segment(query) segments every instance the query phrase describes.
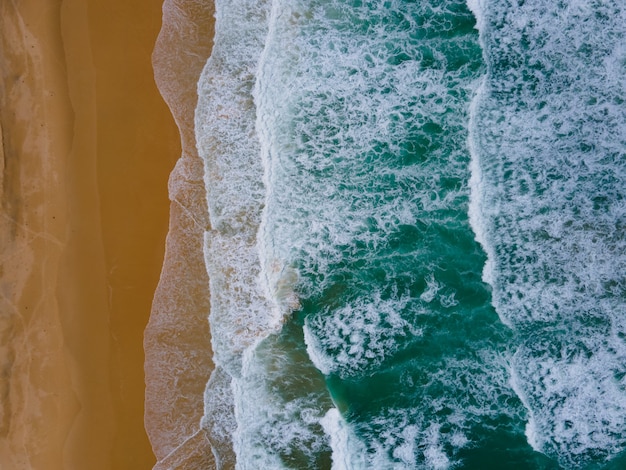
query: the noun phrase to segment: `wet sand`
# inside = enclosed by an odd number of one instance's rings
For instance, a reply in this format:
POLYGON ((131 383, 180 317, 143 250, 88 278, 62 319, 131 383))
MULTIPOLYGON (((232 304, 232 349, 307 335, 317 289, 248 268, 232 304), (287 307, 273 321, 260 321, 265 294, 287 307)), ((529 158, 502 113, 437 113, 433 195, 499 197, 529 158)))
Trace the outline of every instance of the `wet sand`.
POLYGON ((161 0, 24 0, 0 2, 0 55, 1 59, 0 106, 1 145, 0 169, 0 469, 149 469, 156 461, 144 430, 144 357, 142 341, 161 267, 169 210, 167 178, 181 152, 177 128, 154 83, 150 55, 161 24, 161 0))
POLYGON ((203 177, 203 164, 195 149, 194 116, 197 99, 197 81, 211 50, 214 30, 213 2, 190 0, 165 0, 163 8, 163 25, 154 49, 153 60, 156 82, 179 127, 182 145, 182 153, 169 179, 169 191, 171 202, 170 225, 162 274, 154 299, 153 310, 145 332, 144 345, 146 356, 146 410, 145 425, 158 461, 155 469, 208 470, 216 467, 209 443, 201 424, 204 408, 203 398, 205 385, 213 368, 208 321, 209 307, 208 282, 203 253, 203 236, 209 225, 208 214, 203 177))

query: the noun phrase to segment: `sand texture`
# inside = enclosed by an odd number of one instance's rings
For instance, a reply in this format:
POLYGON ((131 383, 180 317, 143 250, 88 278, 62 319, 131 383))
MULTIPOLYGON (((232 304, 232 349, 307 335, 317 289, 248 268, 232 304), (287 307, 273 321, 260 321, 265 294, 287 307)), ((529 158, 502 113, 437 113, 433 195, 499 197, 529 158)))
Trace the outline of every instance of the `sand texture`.
POLYGON ((144 374, 142 341, 161 267, 168 218, 167 177, 180 153, 180 142, 174 122, 154 83, 150 55, 161 24, 161 0, 8 0, 0 3, 0 110, 1 144, 0 163, 0 413, 0 469, 149 469, 156 463, 143 426, 144 374))

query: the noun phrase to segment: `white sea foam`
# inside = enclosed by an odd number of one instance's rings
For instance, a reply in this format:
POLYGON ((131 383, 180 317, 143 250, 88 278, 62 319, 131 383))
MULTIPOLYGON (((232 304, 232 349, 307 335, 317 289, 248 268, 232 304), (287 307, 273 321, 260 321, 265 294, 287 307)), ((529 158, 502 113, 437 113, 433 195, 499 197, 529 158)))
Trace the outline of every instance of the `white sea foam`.
POLYGON ((233 468, 236 462, 236 457, 233 450, 232 436, 236 429, 237 425, 235 418, 232 387, 232 378, 219 364, 213 371, 205 389, 204 402, 204 416, 201 425, 209 437, 217 468, 233 468))
MULTIPOLYGON (((320 422, 331 437, 332 455, 332 470, 380 469, 389 470, 406 470, 418 468, 444 470, 450 468, 451 461, 442 450, 440 443, 439 425, 431 425, 427 432, 421 436, 417 426, 405 424, 396 428, 391 426, 381 433, 386 439, 387 443, 377 442, 374 450, 367 448, 344 419, 336 408, 331 408, 320 422), (419 453, 418 447, 424 448, 421 464, 416 464, 416 457, 419 453), (396 445, 391 451, 387 446, 392 440, 396 445), (394 460, 389 458, 390 453, 394 460)), ((401 423, 385 423, 396 426, 401 423)))
POLYGON ((470 10, 476 19, 476 28, 479 30, 484 30, 485 26, 484 21, 484 14, 485 4, 487 4, 489 0, 467 0, 467 5, 470 10))
POLYGON ((267 30, 267 6, 264 1, 252 1, 218 2, 216 6, 216 27, 215 46, 198 85, 199 98, 196 116, 196 132, 198 149, 205 162, 205 174, 211 229, 205 236, 205 256, 211 284, 211 323, 215 360, 232 375, 238 374, 242 352, 277 326, 258 283, 260 268, 256 246, 256 240, 264 194, 259 144, 254 131, 255 111, 251 94, 255 79, 255 72, 267 30))
MULTIPOLYGON (((363 448, 363 443, 353 443, 349 433, 354 432, 342 425, 333 429, 336 434, 349 442, 350 446, 338 447, 337 452, 339 462, 347 462, 353 466, 337 466, 338 469, 348 469, 371 468, 390 470, 432 469, 443 470, 453 467, 459 463, 450 458, 444 446, 449 446, 451 442, 445 434, 441 432, 441 424, 436 422, 420 422, 411 413, 421 414, 415 409, 387 410, 388 416, 385 420, 379 419, 373 423, 376 430, 367 441, 367 448, 363 448)), ((462 443, 456 450, 465 446, 467 442, 459 438, 460 432, 455 434, 457 443, 462 443)))
POLYGON ((241 423, 234 435, 238 461, 237 468, 243 470, 265 468, 271 469, 298 468, 315 470, 315 457, 327 448, 327 439, 322 430, 319 421, 325 410, 315 406, 320 397, 306 395, 290 400, 281 399, 273 390, 268 390, 262 377, 249 376, 244 379, 235 380, 236 411, 237 421, 241 423))
MULTIPOLYGON (((438 371, 434 371, 426 378, 419 378, 420 372, 406 368, 405 377, 399 386, 403 393, 411 393, 415 390, 421 398, 412 405, 405 408, 390 408, 366 421, 348 423, 336 409, 331 409, 322 420, 322 424, 329 435, 333 453, 333 469, 352 469, 371 468, 395 470, 446 468, 455 468, 463 465, 457 453, 476 445, 469 437, 482 423, 500 421, 500 432, 514 432, 513 428, 503 425, 504 421, 521 422, 522 408, 517 406, 515 396, 509 385, 508 366, 498 354, 483 352, 475 360, 448 358, 438 371), (458 388, 463 383, 464 393, 448 395, 441 394, 441 390, 458 388), (507 402, 507 407, 503 409, 493 405, 499 402, 507 402)), ((491 424, 486 424, 483 432, 490 428, 491 424)))
MULTIPOLYGON (((392 250, 393 236, 418 226, 459 226, 468 193, 465 149, 465 98, 476 85, 463 64, 455 68, 428 38, 415 42, 408 33, 417 31, 416 17, 435 22, 441 12, 425 3, 409 7, 422 10, 408 12, 396 3, 375 9, 349 7, 343 2, 303 3, 284 1, 274 3, 268 40, 259 70, 255 98, 267 190, 259 243, 268 297, 292 299, 279 309, 286 316, 296 295, 300 304, 314 297, 316 312, 305 319, 304 335, 309 357, 321 372, 345 378, 368 375, 397 353, 400 345, 421 340, 418 317, 457 306, 456 292, 433 273, 431 265, 416 275, 417 265, 432 254, 421 244, 402 252, 392 250), (410 260, 385 269, 378 280, 348 296, 345 291, 357 284, 352 263, 362 263, 364 273, 384 264, 375 256, 410 260), (421 295, 393 289, 395 281, 403 276, 424 285, 421 295), (393 26, 398 11, 405 19, 401 27, 393 26), (444 189, 446 178, 457 182, 444 189)), ((505 412, 493 405, 504 397, 513 398, 506 381, 494 372, 503 370, 489 357, 466 361, 449 359, 444 369, 431 377, 433 391, 467 389, 466 398, 425 396, 420 408, 383 410, 368 423, 347 421, 332 409, 322 421, 333 450, 333 468, 382 468, 446 468, 454 465, 454 453, 469 445, 467 430, 483 419, 519 412, 513 403, 505 412)), ((419 386, 428 388, 430 384, 412 384, 410 375, 405 381, 411 392, 421 397, 419 386)), ((473 47, 474 38, 459 39, 459 49, 473 47)), ((446 48, 457 44, 445 38, 446 48)))
MULTIPOLYGON (((233 433, 238 468, 305 468, 333 447, 336 468, 346 464, 346 456, 366 446, 370 468, 415 468, 415 461, 427 468, 445 468, 454 464, 454 452, 468 445, 467 428, 495 412, 491 406, 507 394, 502 380, 492 374, 493 361, 482 358, 470 362, 447 360, 445 369, 428 378, 434 390, 457 390, 456 382, 467 384, 467 398, 429 397, 421 408, 384 411, 370 423, 350 424, 332 413, 322 420, 330 404, 324 402, 323 385, 308 383, 315 374, 286 372, 300 362, 290 355, 277 332, 290 313, 311 296, 324 294, 332 308, 306 320, 305 337, 310 357, 322 372, 349 375, 353 369, 364 373, 388 359, 408 336, 417 341, 423 332, 414 326, 415 317, 432 310, 455 307, 455 292, 429 271, 421 298, 410 305, 408 294, 389 285, 347 298, 324 291, 336 281, 337 265, 360 261, 373 262, 366 253, 382 253, 401 230, 419 225, 458 223, 458 210, 466 201, 463 111, 449 91, 453 81, 456 94, 470 93, 473 84, 459 79, 461 72, 433 49, 435 67, 422 67, 422 52, 414 42, 404 40, 410 21, 403 32, 393 27, 359 31, 357 26, 372 17, 366 9, 350 11, 339 1, 311 7, 292 2, 274 2, 268 26, 266 5, 253 1, 219 5, 216 46, 199 85, 200 100, 197 120, 198 146, 206 162, 206 178, 212 229, 206 236, 205 252, 212 293, 211 325, 216 364, 227 375, 207 387, 206 414, 224 410, 218 438, 233 433), (421 132, 426 160, 410 165, 402 162, 403 146, 421 132), (282 382, 302 376, 307 379, 293 388, 282 382), (441 183, 444 178, 459 181, 446 190, 441 183), (385 162, 382 155, 397 155, 397 162, 385 162), (433 136, 445 133, 450 136, 439 144, 433 136), (223 401, 211 400, 217 392, 226 394, 223 401), (256 78, 257 82, 252 103, 251 88, 256 78), (230 376, 233 394, 228 396, 230 376), (405 53, 417 60, 404 60, 405 53), (343 28, 355 28, 344 35, 343 28)), ((410 253, 396 253, 392 256, 415 256, 419 246, 410 253)), ((413 275, 408 268, 407 273, 389 272, 384 276, 413 275)))
POLYGON ((320 420, 330 405, 321 377, 308 361, 299 361, 292 350, 283 346, 279 337, 274 336, 269 338, 256 348, 245 352, 242 379, 234 379, 236 414, 239 426, 234 436, 238 460, 237 468, 242 470, 263 468, 274 469, 291 468, 315 470, 319 468, 321 455, 330 453, 327 437, 321 427, 320 420))
POLYGON ((493 286, 493 302, 502 320, 517 331, 522 342, 512 364, 513 385, 529 411, 528 440, 535 448, 556 458, 568 469, 608 459, 626 449, 623 424, 626 420, 626 391, 623 385, 624 339, 626 248, 624 229, 626 222, 626 109, 623 105, 626 70, 622 43, 626 30, 626 9, 614 2, 570 2, 566 4, 534 0, 514 6, 487 2, 469 2, 478 18, 488 72, 483 87, 473 103, 470 146, 472 153, 472 201, 470 215, 475 233, 489 257, 484 277, 493 286))
MULTIPOLYGON (((493 274, 493 262, 495 255, 492 244, 489 243, 486 235, 487 231, 485 224, 486 217, 481 213, 481 209, 487 204, 483 202, 484 196, 483 191, 485 187, 483 180, 483 175, 479 159, 479 154, 480 150, 477 147, 477 142, 480 131, 479 127, 478 110, 479 103, 483 103, 485 91, 485 81, 483 80, 477 88, 475 95, 470 105, 469 122, 468 147, 471 156, 470 163, 470 177, 469 181, 470 193, 470 202, 468 208, 468 213, 470 224, 474 232, 476 239, 480 244, 487 255, 487 259, 483 271, 483 281, 491 285, 494 285, 493 274)), ((510 323, 506 321, 506 317, 501 319, 510 327, 510 323)))
POLYGON ((246 399, 232 393, 242 390, 231 386, 232 378, 240 378, 243 354, 276 329, 279 325, 258 281, 261 269, 256 248, 256 234, 259 225, 265 189, 263 185, 259 143, 254 133, 255 111, 252 96, 256 69, 267 31, 267 2, 262 0, 218 1, 216 5, 215 45, 198 84, 199 97, 196 112, 196 134, 198 151, 205 163, 205 175, 211 230, 206 233, 204 251, 211 292, 211 311, 209 317, 216 370, 208 384, 205 394, 205 414, 203 425, 208 431, 220 468, 231 468, 234 463, 232 432, 248 423, 237 421, 236 406, 246 399))
POLYGON ((581 338, 567 338, 559 344, 551 337, 533 341, 528 345, 524 344, 516 353, 513 364, 513 386, 531 412, 527 430, 529 441, 534 448, 555 453, 567 467, 577 466, 579 461, 584 461, 592 457, 602 460, 607 456, 618 454, 623 450, 623 418, 626 414, 625 385, 624 376, 626 372, 626 345, 622 339, 608 337, 603 332, 581 338))
POLYGON ((324 312, 320 315, 308 318, 305 327, 305 337, 309 355, 319 369, 325 374, 338 373, 344 376, 360 373, 367 369, 377 369, 385 358, 395 352, 400 338, 420 337, 423 331, 414 327, 401 316, 410 300, 407 296, 394 299, 383 300, 379 293, 374 292, 373 297, 358 299, 332 312, 324 312))
MULTIPOLYGON (((402 166, 400 145, 423 126, 449 127, 457 124, 451 116, 443 117, 452 104, 440 70, 420 70, 419 61, 407 61, 398 66, 390 65, 389 41, 403 41, 402 32, 380 28, 380 36, 371 30, 358 32, 358 23, 369 18, 349 18, 364 13, 365 9, 348 10, 339 4, 330 3, 311 10, 299 4, 283 2, 276 7, 280 14, 273 27, 255 93, 259 109, 257 126, 262 143, 268 192, 260 241, 264 246, 260 251, 267 254, 265 272, 280 271, 286 266, 298 272, 300 294, 307 296, 324 288, 327 284, 308 281, 329 272, 333 264, 345 259, 346 252, 358 250, 360 246, 373 250, 385 245, 388 236, 403 226, 413 226, 420 220, 453 207, 466 195, 465 188, 442 192, 439 183, 440 174, 435 169, 442 159, 451 161, 446 176, 460 178, 464 168, 453 163, 458 157, 458 148, 433 149, 433 159, 422 166, 402 166), (380 164, 381 154, 398 154, 396 164, 380 164), (341 32, 338 22, 350 23, 354 19, 353 31, 341 32), (284 51, 284 44, 291 44, 289 51, 284 51)), ((414 44, 398 45, 399 56, 407 46, 407 54, 420 55, 414 44)), ((276 286, 277 280, 269 280, 269 284, 276 286)))
POLYGON ((366 449, 361 441, 355 436, 353 431, 345 421, 337 408, 331 408, 320 421, 325 431, 330 437, 330 444, 332 448, 332 470, 342 470, 363 469, 368 468, 368 463, 366 457, 366 449))

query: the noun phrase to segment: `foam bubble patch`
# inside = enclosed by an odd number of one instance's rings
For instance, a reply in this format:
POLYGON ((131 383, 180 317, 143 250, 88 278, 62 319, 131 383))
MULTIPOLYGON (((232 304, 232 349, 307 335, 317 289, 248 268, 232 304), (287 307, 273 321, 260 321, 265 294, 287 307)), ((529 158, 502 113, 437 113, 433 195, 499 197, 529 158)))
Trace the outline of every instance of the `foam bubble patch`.
POLYGON ((626 21, 626 8, 608 1, 556 3, 528 1, 513 5, 490 2, 470 2, 477 15, 488 72, 472 106, 470 145, 472 153, 472 201, 470 215, 476 235, 489 256, 484 278, 493 286, 493 303, 502 320, 514 329, 522 342, 512 366, 514 384, 529 411, 528 436, 532 446, 558 459, 567 469, 606 461, 626 449, 626 437, 618 428, 626 419, 626 393, 616 375, 623 357, 623 343, 615 339, 615 331, 623 335, 626 238, 623 231, 626 220, 626 111, 623 104, 624 62, 620 60, 626 21))

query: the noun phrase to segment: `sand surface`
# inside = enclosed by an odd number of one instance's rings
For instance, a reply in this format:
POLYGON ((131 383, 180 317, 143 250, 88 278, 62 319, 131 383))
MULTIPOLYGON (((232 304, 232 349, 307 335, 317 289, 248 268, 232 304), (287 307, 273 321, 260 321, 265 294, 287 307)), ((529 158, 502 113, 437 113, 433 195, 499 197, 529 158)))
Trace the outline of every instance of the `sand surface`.
POLYGON ((177 128, 155 85, 150 56, 161 25, 161 0, 9 0, 0 2, 0 202, 0 470, 39 469, 149 469, 156 461, 144 430, 144 357, 142 341, 161 267, 169 210, 167 178, 181 152, 177 128))

